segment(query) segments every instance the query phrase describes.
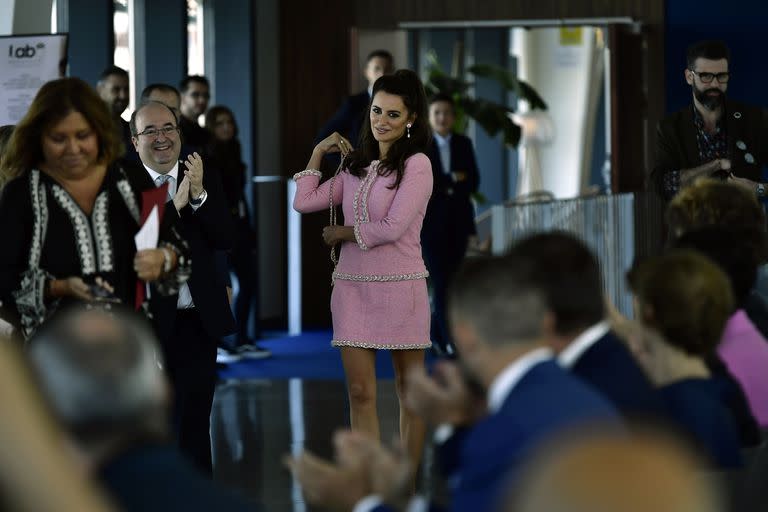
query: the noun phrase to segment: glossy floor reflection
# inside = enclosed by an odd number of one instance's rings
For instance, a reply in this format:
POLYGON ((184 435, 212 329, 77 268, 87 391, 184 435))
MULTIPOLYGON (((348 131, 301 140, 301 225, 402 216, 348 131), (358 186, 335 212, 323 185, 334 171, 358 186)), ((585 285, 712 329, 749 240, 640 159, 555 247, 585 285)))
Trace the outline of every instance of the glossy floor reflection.
MULTIPOLYGON (((348 426, 348 411, 344 381, 308 381, 293 379, 289 380, 237 380, 222 382, 217 389, 212 412, 212 441, 215 478, 229 487, 236 489, 258 501, 266 512, 298 512, 314 510, 303 502, 299 489, 294 485, 290 473, 282 467, 281 458, 289 452, 296 453, 306 448, 324 457, 331 456, 331 436, 336 429, 348 426)), ((389 439, 398 432, 398 408, 393 381, 380 381, 378 402, 382 439, 389 439)))

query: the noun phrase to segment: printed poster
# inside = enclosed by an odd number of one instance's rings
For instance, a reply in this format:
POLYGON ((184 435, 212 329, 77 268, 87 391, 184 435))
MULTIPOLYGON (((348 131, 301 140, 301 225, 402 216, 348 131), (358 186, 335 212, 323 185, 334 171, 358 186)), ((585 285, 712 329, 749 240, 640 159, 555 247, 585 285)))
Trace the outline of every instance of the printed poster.
POLYGON ((0 125, 15 124, 23 117, 37 92, 45 82, 65 76, 67 45, 67 34, 46 34, 42 35, 0 36, 0 125))

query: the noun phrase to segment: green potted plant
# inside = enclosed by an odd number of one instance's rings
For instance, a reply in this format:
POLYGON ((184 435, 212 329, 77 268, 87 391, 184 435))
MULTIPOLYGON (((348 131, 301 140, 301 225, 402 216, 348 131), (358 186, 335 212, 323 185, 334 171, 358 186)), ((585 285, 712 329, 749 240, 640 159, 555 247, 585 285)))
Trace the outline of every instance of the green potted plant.
MULTIPOLYGON (((435 52, 431 51, 427 53, 427 78, 425 82, 426 95, 441 93, 450 95, 454 99, 456 119, 455 128, 456 133, 465 133, 470 117, 487 133, 492 137, 502 131, 504 144, 511 147, 518 147, 521 135, 521 128, 511 120, 509 114, 516 112, 514 107, 479 98, 469 97, 468 91, 472 83, 446 73, 439 64, 435 52)), ((547 110, 547 105, 535 89, 527 83, 518 79, 504 67, 486 64, 477 64, 468 68, 467 72, 475 77, 494 79, 507 91, 514 92, 517 98, 527 101, 531 110, 547 110)))
MULTIPOLYGON (((468 91, 472 83, 456 76, 449 75, 440 66, 434 51, 428 51, 427 56, 427 77, 425 81, 425 90, 428 96, 439 93, 446 94, 452 97, 454 102, 456 119, 454 131, 458 133, 465 133, 471 118, 488 134, 494 136, 502 132, 504 145, 517 148, 521 138, 521 127, 512 120, 510 115, 516 112, 515 107, 469 96, 468 91)), ((530 84, 518 79, 504 67, 486 64, 477 64, 468 68, 467 72, 477 78, 488 78, 497 81, 505 91, 512 91, 518 99, 527 101, 531 110, 547 110, 547 104, 530 84)), ((486 198, 479 192, 472 196, 478 205, 486 202, 486 198)), ((455 69, 453 75, 459 74, 455 69)), ((454 69, 458 67, 454 61, 454 69)))

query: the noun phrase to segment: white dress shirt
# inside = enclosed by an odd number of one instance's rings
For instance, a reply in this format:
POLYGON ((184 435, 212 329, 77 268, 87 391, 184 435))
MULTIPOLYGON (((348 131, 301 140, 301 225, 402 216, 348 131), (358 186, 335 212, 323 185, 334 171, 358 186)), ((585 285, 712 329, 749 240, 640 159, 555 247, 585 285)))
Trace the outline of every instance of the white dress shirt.
POLYGON ((452 175, 451 172, 451 148, 450 150, 451 133, 444 137, 433 131, 433 136, 438 148, 439 155, 444 174, 452 175))
POLYGON ((527 353, 517 359, 500 373, 496 377, 489 386, 487 397, 488 409, 491 414, 497 413, 501 408, 504 402, 517 384, 534 366, 547 360, 552 359, 554 353, 548 348, 538 348, 527 353))
POLYGON ((601 338, 610 331, 610 325, 608 321, 601 321, 586 330, 572 341, 558 356, 558 362, 564 368, 569 369, 573 367, 581 356, 601 338))
MULTIPOLYGON (((194 307, 194 304, 189 286, 185 281, 179 289, 177 305, 177 309, 189 309, 194 307)), ((172 177, 168 182, 168 192, 169 198, 174 198, 178 185, 179 163, 177 161, 173 168, 167 174, 172 177)), ((157 180, 162 174, 158 173, 147 166, 143 164, 154 183, 157 184, 157 180)), ((198 205, 190 205, 194 211, 201 207, 207 198, 203 198, 203 201, 198 205)))

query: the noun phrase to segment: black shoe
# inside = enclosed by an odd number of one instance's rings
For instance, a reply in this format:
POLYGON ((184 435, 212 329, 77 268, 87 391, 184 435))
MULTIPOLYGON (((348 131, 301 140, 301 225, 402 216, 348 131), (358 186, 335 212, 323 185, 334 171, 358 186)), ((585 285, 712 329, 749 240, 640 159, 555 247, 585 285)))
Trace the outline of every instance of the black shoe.
POLYGON ((433 342, 431 349, 430 349, 434 355, 440 358, 449 359, 456 359, 456 353, 454 347, 451 345, 442 346, 437 343, 433 342))
POLYGON ((268 358, 272 355, 270 351, 262 348, 255 344, 246 344, 235 347, 234 352, 240 357, 246 359, 261 359, 268 358))

